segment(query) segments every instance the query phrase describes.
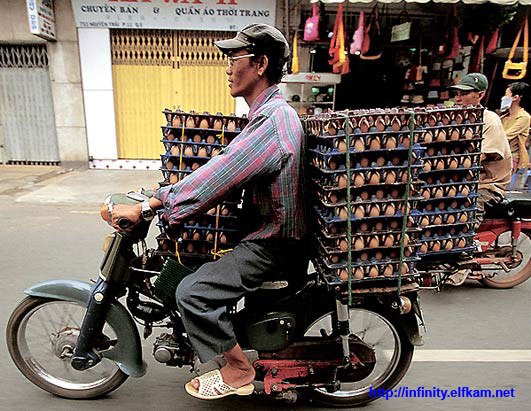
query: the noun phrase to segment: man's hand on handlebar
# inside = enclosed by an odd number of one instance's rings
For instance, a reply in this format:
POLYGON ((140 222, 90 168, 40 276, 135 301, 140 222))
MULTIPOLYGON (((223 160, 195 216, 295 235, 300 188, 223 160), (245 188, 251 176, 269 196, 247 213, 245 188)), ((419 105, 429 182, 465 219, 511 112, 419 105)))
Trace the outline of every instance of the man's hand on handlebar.
POLYGON ((126 231, 132 228, 142 221, 141 213, 142 209, 141 207, 141 203, 133 205, 117 204, 113 206, 112 211, 112 227, 119 231, 126 231), (127 221, 129 223, 127 226, 127 221))

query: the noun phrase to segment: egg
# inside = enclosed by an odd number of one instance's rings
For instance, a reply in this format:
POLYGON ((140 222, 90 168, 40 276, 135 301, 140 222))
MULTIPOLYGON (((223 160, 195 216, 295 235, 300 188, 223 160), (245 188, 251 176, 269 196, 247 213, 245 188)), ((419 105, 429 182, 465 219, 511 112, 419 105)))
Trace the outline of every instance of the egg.
POLYGON ((391 191, 391 197, 395 199, 397 199, 399 197, 400 193, 398 189, 397 188, 393 188, 391 191))
POLYGON ((395 156, 392 159, 392 164, 395 166, 397 166, 401 164, 402 162, 400 158, 401 157, 395 156))
POLYGON ((453 200, 450 204, 449 208, 450 207, 452 209, 456 209, 458 204, 457 200, 453 200))
POLYGON ((383 276, 388 277, 392 276, 393 274, 393 268, 391 264, 389 264, 385 266, 383 270, 383 276))
POLYGON ((378 238, 376 236, 372 236, 374 237, 371 237, 368 243, 368 247, 371 248, 378 248, 380 245, 378 238))
POLYGON ((369 226, 368 223, 365 222, 360 225, 360 230, 363 232, 367 232, 369 230, 369 226))
POLYGON ((214 121, 213 125, 213 129, 218 130, 222 130, 223 126, 223 123, 221 119, 217 118, 214 121))
POLYGON ((349 249, 347 240, 343 239, 341 239, 339 244, 340 250, 344 252, 348 251, 348 249, 349 249))
POLYGON ((448 190, 447 195, 449 197, 455 197, 456 193, 456 189, 455 188, 451 186, 448 190))
POLYGON ((180 150, 178 145, 173 145, 170 150, 170 154, 173 156, 179 156, 180 154, 180 150))
POLYGON ((341 152, 346 152, 347 150, 347 146, 345 141, 344 140, 340 140, 337 145, 338 150, 341 152))
POLYGON ((195 249, 194 245, 193 243, 189 243, 186 248, 187 252, 189 253, 193 253, 195 249))
POLYGON ((215 156, 219 155, 220 151, 220 149, 218 148, 213 148, 211 152, 211 158, 215 157, 215 156))
POLYGON ((380 207, 376 204, 375 204, 371 206, 369 212, 369 216, 374 217, 379 216, 380 214, 380 207))
POLYGON ((207 214, 212 215, 216 214, 216 209, 215 207, 210 209, 207 212, 207 214))
POLYGON ((445 141, 447 136, 446 130, 444 129, 439 129, 439 130, 436 135, 436 141, 445 141))
POLYGON ((369 193, 366 191, 362 191, 360 195, 360 198, 363 200, 367 200, 369 197, 369 193))
POLYGON ((330 193, 328 196, 328 201, 332 204, 334 204, 338 202, 338 196, 334 193, 330 193))
POLYGON ((429 189, 423 189, 422 194, 421 192, 422 197, 426 200, 428 200, 432 197, 431 196, 429 189))
POLYGON ((463 167, 466 168, 470 168, 472 164, 471 158, 469 157, 465 157, 462 162, 463 167))
POLYGON ((226 130, 231 132, 236 130, 236 124, 235 120, 231 119, 229 121, 228 119, 226 130))
POLYGON ((448 164, 448 169, 457 169, 458 165, 458 163, 457 159, 451 159, 448 164))
POLYGON ((170 184, 174 184, 178 182, 178 178, 177 174, 172 174, 174 173, 170 174, 169 181, 170 184))
POLYGON ((456 220, 454 215, 453 214, 449 214, 447 217, 447 219, 446 223, 449 224, 454 224, 456 220))
POLYGON ((410 139, 409 136, 404 136, 401 143, 405 148, 409 148, 410 143, 410 139))
POLYGON ((432 225, 441 225, 442 223, 442 217, 439 215, 435 216, 434 216, 432 221, 432 225))
POLYGON ((452 239, 449 239, 444 243, 443 248, 446 250, 450 250, 452 249, 454 245, 452 239))
POLYGON ((441 147, 440 152, 441 155, 447 155, 448 152, 447 147, 441 147))
POLYGON ((427 160, 425 160, 423 165, 423 169, 426 173, 427 172, 431 171, 432 166, 431 161, 427 160))
POLYGON ((390 222, 390 227, 393 229, 397 229, 399 225, 399 222, 395 220, 390 222))
POLYGON ((208 118, 202 118, 199 124, 199 128, 209 128, 209 123, 207 119, 208 118))
POLYGON ((366 157, 362 157, 360 161, 360 165, 363 169, 364 168, 368 167, 369 163, 369 159, 366 157))
POLYGON ((430 245, 431 245, 431 251, 436 252, 440 251, 440 245, 439 241, 435 240, 437 241, 432 241, 430 245))
POLYGON ((173 141, 175 138, 173 134, 171 133, 170 133, 166 136, 166 140, 173 141))
POLYGON ((420 225, 423 227, 425 227, 429 225, 429 219, 427 217, 423 217, 420 221, 420 225))
POLYGON ((432 127, 436 125, 437 123, 437 119, 434 114, 431 114, 428 118, 428 124, 432 127))
POLYGON ((395 137, 393 136, 389 136, 386 140, 385 144, 385 148, 388 149, 393 149, 397 147, 397 141, 395 137))
POLYGON ((369 271, 368 276, 374 278, 379 276, 379 272, 377 266, 374 266, 369 269, 369 271))
POLYGON ((388 171, 385 176, 385 183, 388 184, 392 184, 396 182, 396 173, 393 171, 388 171))
POLYGON ((335 224, 331 224, 328 228, 331 234, 337 234, 338 232, 338 228, 335 224))
POLYGON ((377 130, 381 132, 385 130, 386 126, 386 125, 384 121, 381 117, 377 117, 375 122, 374 124, 377 130))
POLYGON ((348 180, 346 175, 344 174, 339 176, 337 184, 339 188, 346 188, 348 180))
POLYGON ((395 214, 396 213, 396 209, 395 205, 391 203, 390 205, 389 203, 385 209, 385 215, 387 216, 391 216, 395 214))
POLYGON ((455 120, 457 124, 461 124, 463 122, 463 118, 462 114, 458 113, 457 114, 455 117, 455 120))
POLYGON ((357 279, 363 279, 364 277, 364 273, 362 268, 356 268, 356 270, 354 272, 354 278, 357 279))
POLYGON ((193 117, 194 116, 188 116, 186 120, 185 125, 188 128, 194 128, 196 127, 196 123, 193 117))
POLYGON ((359 218, 357 219, 362 218, 365 216, 365 211, 363 207, 364 206, 357 206, 354 212, 354 217, 359 218))
POLYGON ((361 173, 357 173, 354 179, 354 184, 356 187, 360 187, 364 185, 365 183, 365 179, 363 174, 361 173))
POLYGON ((339 274, 339 276, 340 280, 344 281, 348 281, 348 271, 346 269, 342 269, 339 274))
POLYGON ((461 194, 466 197, 467 196, 469 195, 470 191, 469 187, 467 186, 463 186, 461 190, 461 194))
POLYGON ((367 119, 365 117, 361 119, 358 125, 362 133, 366 133, 369 131, 370 125, 367 119))
POLYGON ((196 241, 200 240, 201 238, 201 233, 196 230, 193 230, 192 235, 192 239, 196 241))
POLYGON ((401 273, 403 274, 403 275, 408 273, 409 269, 408 265, 406 263, 402 263, 401 273))
POLYGON ((381 251, 377 251, 374 255, 374 258, 378 261, 382 260, 383 256, 383 253, 381 251))
POLYGON ((459 221, 462 223, 466 223, 468 220, 468 215, 466 213, 462 213, 459 218, 459 221))
POLYGON ((192 171, 193 171, 197 170, 200 166, 201 165, 197 162, 193 162, 191 167, 192 171))
POLYGON ((431 143, 433 140, 433 134, 430 130, 426 130, 423 135, 423 139, 424 143, 431 143))
POLYGON ((383 222, 379 221, 381 222, 377 222, 374 227, 376 231, 380 231, 383 230, 383 222))
POLYGON ((436 164, 436 169, 439 170, 443 170, 445 168, 444 163, 445 162, 441 159, 442 160, 438 160, 436 164))
POLYGON ((365 149, 365 144, 362 138, 356 138, 354 144, 354 149, 357 151, 364 151, 365 149))
POLYGON ((329 159, 327 164, 329 169, 332 170, 336 170, 338 168, 338 164, 336 160, 332 159, 329 159))
POLYGON ((451 133, 450 138, 451 141, 455 141, 459 140, 460 136, 458 129, 453 129, 451 133))
POLYGON ((380 200, 384 198, 385 194, 384 190, 380 189, 378 189, 375 194, 376 198, 380 200))
POLYGON ((433 193, 433 197, 435 198, 439 198, 443 197, 443 192, 442 188, 436 188, 433 193))
POLYGON ((198 151, 198 156, 202 157, 206 157, 208 156, 207 149, 204 147, 200 147, 198 151))
POLYGON ((450 122, 451 121, 450 117, 448 113, 444 113, 442 117, 442 121, 443 125, 448 125, 450 122))
POLYGON ((364 245, 363 237, 357 237, 355 241, 354 242, 354 249, 356 250, 360 250, 365 248, 365 243, 364 245))
POLYGON ((391 234, 390 234, 385 237, 383 244, 386 247, 391 247, 394 245, 395 241, 394 236, 391 234))
POLYGON ((420 249, 419 248, 420 253, 424 253, 423 254, 428 252, 428 244, 429 243, 426 242, 422 243, 420 249))
POLYGON ((474 134, 471 128, 467 127, 464 133, 464 135, 465 139, 469 140, 474 138, 474 134))
POLYGON ((165 165, 166 169, 171 169, 169 170, 173 169, 174 165, 174 163, 169 159, 165 161, 165 165))
POLYGON ((379 184, 380 182, 380 176, 378 172, 376 171, 370 175, 369 182, 369 184, 379 184))
POLYGON ((338 263, 340 260, 339 256, 337 255, 331 255, 330 257, 330 261, 334 264, 338 263))
POLYGON ((369 149, 372 150, 377 150, 381 149, 381 145, 380 140, 378 136, 374 136, 370 141, 369 149))
POLYGON ((360 254, 360 260, 363 261, 367 261, 369 257, 369 254, 366 252, 364 252, 360 254))
POLYGON ((384 166, 385 162, 385 158, 382 156, 381 156, 377 158, 376 162, 377 166, 381 167, 384 166))
POLYGON ((431 147, 429 148, 428 148, 427 152, 428 156, 434 156, 435 154, 435 148, 431 147))
POLYGON ((346 207, 341 207, 339 211, 338 215, 340 219, 345 220, 348 218, 348 211, 346 207))
POLYGON ((461 238, 457 240, 456 246, 459 248, 464 248, 466 245, 466 240, 463 238, 461 238))
POLYGON ((395 115, 391 121, 391 124, 390 124, 393 131, 399 131, 401 128, 401 124, 397 117, 395 115))
POLYGON ((172 123, 171 123, 173 127, 180 127, 181 125, 181 120, 180 116, 176 115, 175 115, 172 120, 172 123))

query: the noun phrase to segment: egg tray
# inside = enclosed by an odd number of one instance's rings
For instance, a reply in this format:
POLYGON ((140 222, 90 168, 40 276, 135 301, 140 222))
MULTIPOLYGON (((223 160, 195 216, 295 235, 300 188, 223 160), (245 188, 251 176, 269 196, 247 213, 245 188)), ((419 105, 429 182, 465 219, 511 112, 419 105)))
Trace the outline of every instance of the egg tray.
MULTIPOLYGON (((368 243, 371 240, 365 240, 363 248, 355 249, 355 239, 356 241, 362 237, 357 233, 352 236, 353 242, 351 246, 352 259, 358 258, 361 253, 366 253, 373 254, 377 252, 380 252, 385 255, 394 252, 399 253, 401 245, 398 237, 393 240, 393 245, 389 246, 381 245, 381 241, 377 247, 370 247, 368 243)), ((337 240, 334 242, 330 242, 330 239, 317 235, 316 237, 321 255, 332 256, 330 255, 341 256, 345 256, 349 250, 345 249, 348 245, 348 240, 343 237, 344 248, 341 248, 341 245, 337 244, 337 240)), ((422 244, 416 238, 412 238, 408 233, 408 244, 405 246, 412 255, 416 254, 416 250, 422 244)), ((376 236, 367 235, 366 237, 373 238, 376 236)))
POLYGON ((415 124, 424 127, 446 126, 456 124, 470 124, 481 123, 484 109, 470 105, 465 106, 444 107, 428 108, 414 108, 415 116, 415 124))
POLYGON ((438 184, 423 184, 419 190, 420 201, 427 201, 456 198, 457 199, 477 196, 479 182, 467 182, 438 184))
POLYGON ((246 117, 241 117, 234 115, 224 115, 220 113, 212 114, 205 112, 200 114, 192 111, 186 112, 178 110, 176 112, 166 109, 161 112, 165 115, 166 120, 168 124, 175 128, 182 128, 182 124, 187 128, 195 128, 187 125, 187 121, 191 116, 195 126, 200 125, 203 120, 207 121, 209 127, 203 127, 200 129, 209 129, 221 131, 223 126, 228 127, 230 121, 234 122, 235 131, 241 131, 249 121, 246 117), (218 119, 221 123, 218 128, 214 129, 213 127, 218 119), (175 118, 180 118, 177 125, 175 118))
MULTIPOLYGON (((324 208, 316 204, 315 208, 320 218, 321 218, 327 223, 347 222, 347 217, 343 218, 339 217, 342 207, 347 213, 346 206, 338 207, 332 207, 324 208)), ((392 219, 403 218, 403 213, 400 209, 396 209, 394 214, 385 215, 385 209, 379 209, 380 214, 371 216, 367 215, 371 208, 366 208, 365 212, 363 217, 357 217, 354 215, 356 210, 351 211, 351 221, 371 221, 374 219, 392 219)), ((415 202, 411 202, 407 209, 411 211, 416 209, 415 202)))
POLYGON ((419 136, 417 141, 423 145, 435 143, 446 143, 469 142, 474 140, 481 139, 483 123, 477 123, 476 123, 429 126, 423 126, 419 131, 419 136))
POLYGON ((479 194, 473 193, 465 197, 444 197, 426 200, 424 199, 418 201, 417 210, 423 213, 428 213, 433 212, 438 210, 442 213, 446 213, 452 210, 460 209, 465 208, 475 207, 479 194), (446 206, 442 209, 438 206, 442 202, 446 206))
MULTIPOLYGON (((391 192, 394 188, 401 190, 405 189, 407 172, 407 166, 400 170, 394 170, 398 172, 395 178, 399 182, 390 183, 386 183, 388 173, 384 170, 375 172, 363 171, 358 173, 354 172, 351 173, 351 189, 371 189, 375 190, 388 188, 391 192), (372 178, 374 182, 370 183, 372 178), (359 176, 358 181, 355 180, 359 176), (361 181, 363 178, 363 184, 361 181)), ((332 174, 325 174, 314 176, 309 180, 318 186, 321 191, 333 191, 342 190, 347 188, 347 177, 345 171, 332 174)), ((410 183, 413 189, 418 191, 423 182, 415 177, 412 172, 412 180, 410 183)))
POLYGON ((466 238, 466 246, 462 247, 456 247, 449 250, 443 250, 433 251, 429 250, 426 252, 422 252, 420 248, 417 254, 421 259, 437 257, 448 256, 453 256, 458 254, 469 253, 473 253, 476 249, 476 245, 475 247, 473 235, 470 236, 472 237, 466 238))
MULTIPOLYGON (((322 264, 320 264, 314 261, 314 266, 323 276, 327 284, 335 286, 347 286, 348 282, 348 278, 345 274, 345 278, 341 278, 341 272, 347 274, 347 269, 331 269, 322 264)), ((364 276, 363 278, 355 278, 353 273, 351 277, 351 284, 365 284, 373 282, 383 283, 386 282, 391 282, 395 283, 399 277, 396 273, 398 270, 398 264, 394 265, 393 275, 388 277, 381 275, 374 277, 369 277, 368 274, 371 266, 363 266, 364 276)), ((415 269, 416 261, 405 263, 408 267, 407 272, 401 275, 401 279, 412 279, 419 276, 415 269)), ((354 273, 357 268, 362 268, 360 267, 353 268, 354 273)), ((390 263, 384 263, 381 265, 386 265, 390 263)))
POLYGON ((220 130, 193 128, 176 128, 169 126, 161 126, 162 130, 162 137, 161 142, 172 143, 182 143, 189 144, 193 143, 200 144, 209 144, 228 145, 235 137, 241 133, 241 131, 224 131, 224 134, 220 130), (184 130, 184 138, 182 135, 184 130), (200 141, 194 141, 194 139, 198 140, 200 141))
POLYGON ((471 207, 466 211, 459 210, 455 211, 446 211, 434 213, 430 213, 429 215, 423 215, 419 220, 419 226, 424 230, 428 229, 439 228, 442 226, 447 227, 451 227, 474 223, 477 211, 476 207, 471 207), (461 217, 464 213, 466 216, 466 221, 461 221, 461 217), (422 225, 425 218, 429 219, 427 225, 422 225), (440 217, 441 222, 436 221, 437 217, 440 217), (455 217, 454 218, 454 222, 448 222, 452 221, 451 216, 455 217))
MULTIPOLYGON (((391 165, 407 165, 409 148, 401 147, 400 148, 390 149, 375 149, 371 150, 357 151, 352 148, 350 149, 351 164, 355 163, 356 167, 366 168, 374 162, 374 166, 382 166, 386 164, 379 165, 375 164, 379 156, 385 159, 392 155, 400 160, 401 164, 388 164, 391 165), (363 166, 359 163, 358 158, 369 158, 367 165, 363 166)), ((310 158, 316 158, 324 162, 328 161, 332 158, 338 158, 343 166, 346 161, 346 151, 344 152, 334 149, 328 149, 322 146, 318 146, 315 148, 309 148, 308 151, 310 158)), ((412 154, 414 161, 420 163, 421 159, 425 154, 425 147, 415 144, 413 148, 412 154)))
POLYGON ((160 155, 162 164, 160 170, 178 171, 180 164, 181 170, 185 170, 193 172, 205 164, 210 159, 209 157, 189 156, 183 156, 181 164, 181 157, 177 156, 163 154, 160 155), (169 168, 171 164, 172 168, 169 168))
MULTIPOLYGON (((384 242, 386 237, 392 235, 399 239, 402 233, 402 229, 392 229, 377 231, 360 231, 359 227, 355 228, 351 226, 352 230, 352 241, 354 242, 358 237, 362 237, 364 242, 367 243, 370 238, 377 237, 380 243, 384 242)), ((347 239, 347 231, 345 225, 345 229, 334 234, 324 230, 314 232, 314 237, 318 239, 319 243, 323 245, 326 248, 337 248, 341 240, 347 239)), ((420 237, 423 229, 414 227, 416 228, 407 228, 406 233, 410 240, 413 241, 420 237)), ((394 246, 399 246, 399 240, 396 240, 394 246)))
MULTIPOLYGON (((396 228, 391 228, 390 225, 386 224, 382 221, 375 220, 371 222, 365 221, 357 221, 351 222, 351 230, 357 234, 363 235, 390 234, 401 233, 401 221, 399 224, 398 220, 394 220, 396 224, 396 228)), ((318 218, 316 223, 319 227, 319 235, 323 236, 330 239, 336 239, 346 236, 347 230, 347 222, 340 223, 326 224, 323 220, 318 218)), ((409 234, 415 231, 422 231, 419 227, 415 226, 415 220, 410 216, 410 223, 406 229, 406 233, 409 234)), ((314 235, 318 233, 315 231, 314 235)))
POLYGON ((465 142, 458 141, 458 142, 453 141, 449 142, 435 142, 427 144, 422 144, 426 149, 424 156, 428 158, 433 156, 450 155, 455 155, 474 154, 481 153, 481 139, 477 139, 475 140, 468 140, 465 142))
POLYGON ((436 172, 420 172, 418 178, 425 183, 423 185, 438 185, 451 184, 474 183, 479 183, 480 166, 475 168, 467 170, 462 169, 449 175, 447 171, 442 173, 436 172))
POLYGON ((450 172, 461 169, 469 169, 475 166, 480 166, 480 152, 475 154, 447 155, 436 156, 428 157, 425 156, 422 160, 423 160, 423 169, 425 172, 443 170, 450 172), (457 162, 457 166, 453 168, 450 168, 450 164, 455 161, 457 162), (470 165, 466 166, 465 167, 464 163, 467 159, 470 160, 470 165), (443 164, 442 168, 437 168, 439 164, 443 164), (430 168, 428 170, 428 163, 430 168))
MULTIPOLYGON (((350 152, 354 153, 378 151, 383 150, 408 150, 411 139, 411 132, 409 131, 398 131, 357 133, 355 132, 350 134, 350 152)), ((308 140, 309 147, 323 153, 346 153, 347 149, 346 142, 346 133, 341 129, 339 134, 332 136, 328 135, 324 136, 310 136, 308 140)), ((414 142, 418 141, 421 132, 414 130, 414 142)))
POLYGON ((160 140, 164 145, 166 155, 180 156, 183 145, 185 147, 190 146, 196 155, 201 148, 205 149, 207 153, 207 157, 212 158, 211 154, 214 149, 221 151, 228 145, 226 144, 211 143, 195 142, 188 141, 182 142, 183 141, 178 141, 160 140), (172 153, 171 151, 173 147, 177 147, 178 152, 172 153))
MULTIPOLYGON (((387 110, 379 109, 365 110, 349 111, 345 113, 348 117, 349 127, 352 133, 357 134, 377 133, 397 131, 409 131, 411 119, 411 113, 400 109, 391 109, 387 110)), ((333 136, 345 134, 347 117, 341 116, 337 113, 325 113, 308 118, 305 122, 307 131, 314 136, 333 136)))
MULTIPOLYGON (((357 219, 382 216, 394 216, 398 214, 403 215, 403 211, 404 200, 398 200, 383 202, 383 203, 376 200, 371 202, 363 202, 351 203, 351 214, 357 219)), ((317 205, 321 211, 321 215, 332 216, 338 216, 342 214, 345 215, 348 211, 347 205, 335 205, 329 206, 322 203, 317 205)), ((419 200, 411 199, 408 202, 408 210, 412 210, 417 209, 418 201, 419 200)))
MULTIPOLYGON (((352 205, 367 204, 376 204, 384 206, 389 204, 400 203, 401 206, 404 202, 403 197, 397 189, 398 196, 395 199, 392 195, 387 193, 387 197, 380 198, 377 196, 386 195, 386 193, 369 194, 368 190, 364 190, 361 194, 358 193, 362 190, 356 189, 351 189, 351 199, 350 204, 352 205), (369 195, 365 200, 362 195, 369 195), (352 193, 352 192, 357 190, 358 194, 352 193)), ((322 206, 327 207, 338 207, 347 205, 346 196, 346 189, 339 189, 332 191, 321 192, 318 188, 313 192, 322 206)), ((423 198, 418 193, 418 191, 412 190, 409 196, 410 205, 414 204, 423 198)), ((411 207, 416 208, 416 205, 411 207)))

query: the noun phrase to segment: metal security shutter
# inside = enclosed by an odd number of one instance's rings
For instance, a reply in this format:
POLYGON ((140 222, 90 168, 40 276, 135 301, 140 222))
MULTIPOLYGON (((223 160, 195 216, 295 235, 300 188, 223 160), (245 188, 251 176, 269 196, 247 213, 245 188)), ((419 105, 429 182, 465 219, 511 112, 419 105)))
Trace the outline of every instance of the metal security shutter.
POLYGON ((0 142, 3 147, 1 160, 5 163, 32 164, 59 164, 59 156, 50 81, 48 70, 48 57, 45 45, 0 45, 0 142))
POLYGON ((112 67, 118 150, 118 157, 122 159, 160 159, 161 147, 160 140, 161 136, 160 127, 165 120, 161 112, 164 108, 179 108, 186 110, 217 112, 229 114, 235 110, 235 100, 230 96, 226 73, 226 60, 213 43, 215 40, 231 37, 231 33, 225 32, 202 31, 134 30, 111 30, 112 67))

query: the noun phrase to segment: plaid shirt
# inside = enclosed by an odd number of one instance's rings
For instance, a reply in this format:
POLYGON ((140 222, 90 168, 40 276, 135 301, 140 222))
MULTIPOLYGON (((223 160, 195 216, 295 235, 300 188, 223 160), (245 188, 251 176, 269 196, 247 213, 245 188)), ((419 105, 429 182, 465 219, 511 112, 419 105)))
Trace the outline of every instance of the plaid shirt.
POLYGON ((274 238, 286 238, 301 239, 306 235, 307 229, 304 211, 301 158, 303 131, 301 123, 295 110, 289 106, 280 94, 277 86, 271 86, 260 94, 251 105, 248 124, 236 138, 217 156, 176 184, 161 188, 156 192, 155 197, 162 201, 170 224, 179 223, 196 213, 205 211, 218 203, 229 193, 236 189, 245 188, 242 228, 245 240, 274 238))

